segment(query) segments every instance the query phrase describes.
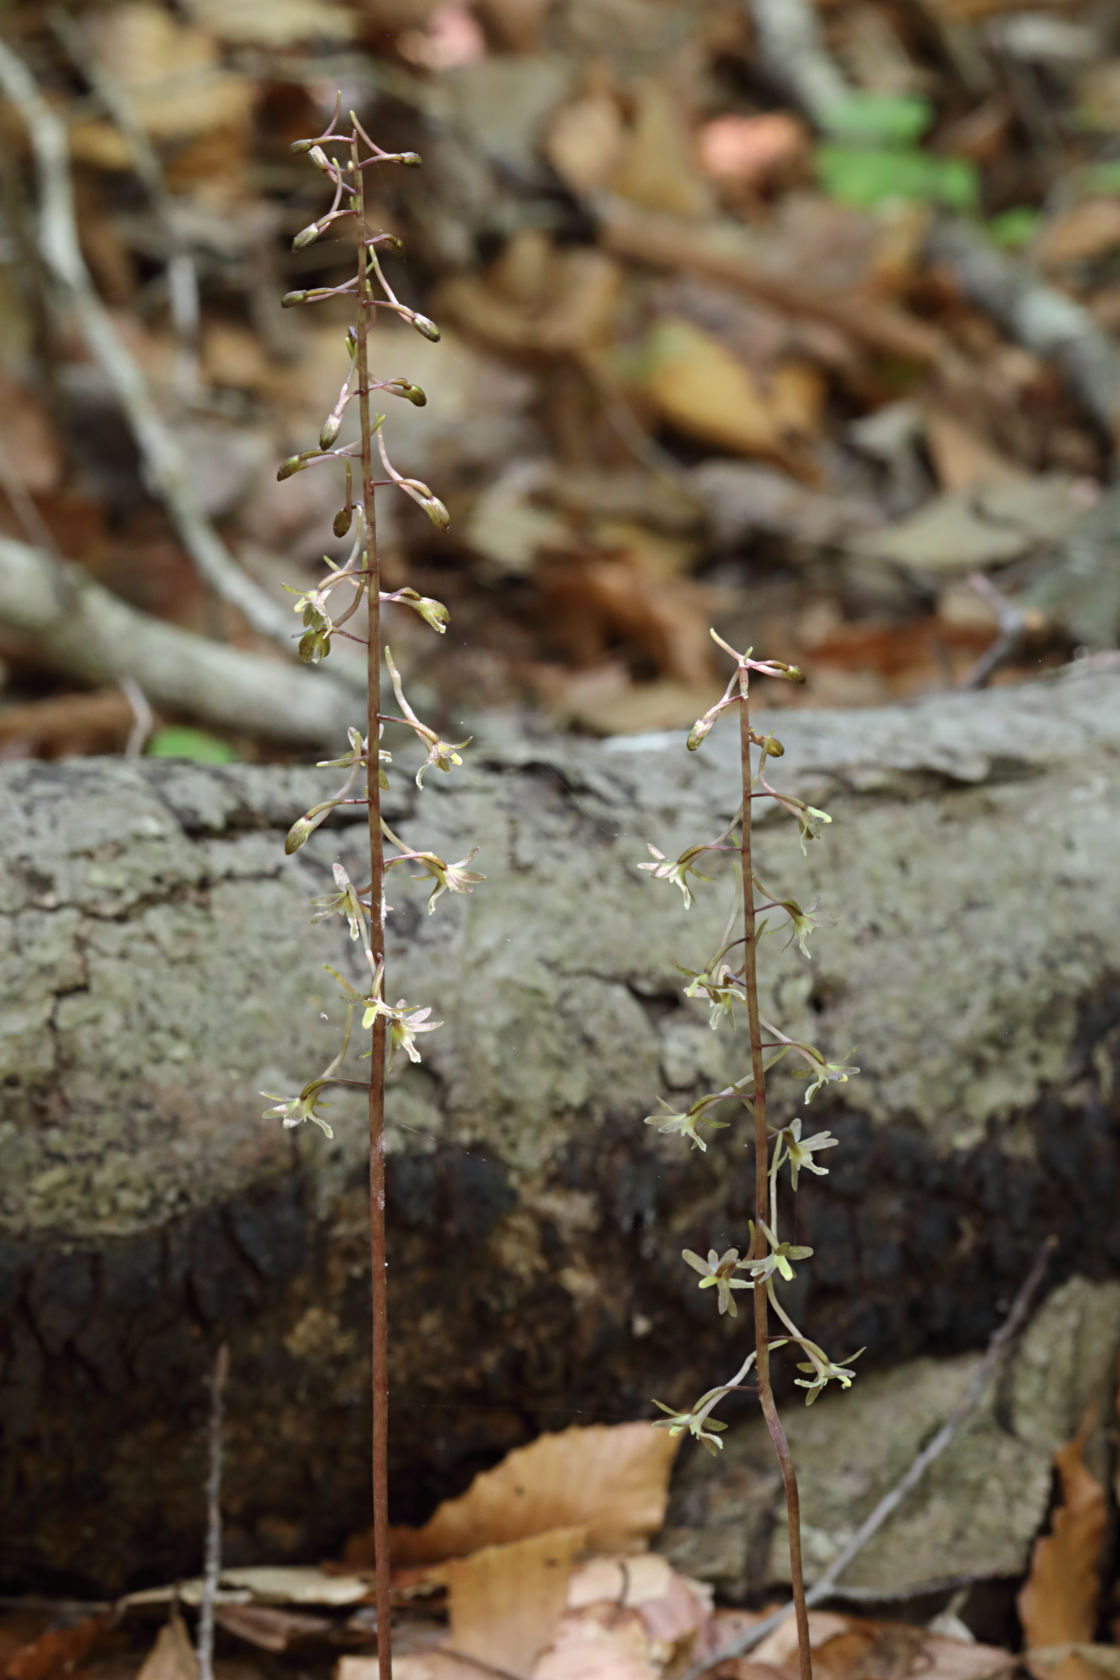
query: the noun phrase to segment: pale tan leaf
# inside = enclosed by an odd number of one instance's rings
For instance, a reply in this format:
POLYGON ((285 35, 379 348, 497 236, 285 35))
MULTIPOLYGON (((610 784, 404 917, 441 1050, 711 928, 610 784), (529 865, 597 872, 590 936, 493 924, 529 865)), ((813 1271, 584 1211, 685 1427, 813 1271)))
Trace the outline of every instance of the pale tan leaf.
POLYGON ((1032 244, 1031 259, 1046 269, 1059 269, 1069 265, 1100 260, 1120 247, 1120 199, 1102 196, 1080 199, 1051 217, 1032 244))
POLYGON ((712 211, 712 196, 695 162, 691 134, 680 104, 660 78, 647 78, 639 89, 635 117, 623 147, 621 159, 610 181, 613 193, 643 208, 693 218, 705 217, 712 211))
POLYGON ((634 1610, 615 1604, 597 1603, 579 1610, 569 1612, 563 1618, 552 1647, 532 1669, 532 1680, 656 1680, 662 1671, 650 1653, 648 1637, 642 1619, 634 1610))
POLYGON ((188 11, 197 25, 219 40, 230 44, 280 48, 316 38, 342 40, 351 39, 355 32, 356 16, 346 7, 331 0, 269 0, 265 5, 259 0, 188 0, 188 11))
MULTIPOLYGON (((426 1650, 404 1653, 394 1651, 392 1663, 393 1680, 483 1680, 483 1675, 476 1663, 456 1658, 452 1652, 434 1646, 426 1650)), ((335 1667, 335 1680, 379 1680, 379 1660, 375 1656, 343 1656, 335 1667)))
POLYGON ((169 1621, 161 1628, 154 1645, 141 1666, 137 1680, 198 1680, 198 1660, 182 1618, 174 1612, 169 1621))
POLYGON ((661 420, 687 435, 733 454, 771 458, 789 465, 793 436, 810 434, 818 425, 824 389, 817 372, 791 363, 779 364, 763 383, 720 340, 682 317, 666 316, 654 326, 643 345, 639 377, 639 392, 655 406, 661 420))
POLYGON ((976 430, 954 414, 935 406, 928 406, 924 413, 925 441, 935 473, 942 490, 949 492, 966 490, 980 484, 1022 480, 1026 475, 976 430))
POLYGON ((1074 1642, 1057 1646, 1032 1648, 1028 1654, 1032 1668, 1036 1665, 1057 1665, 1072 1656, 1084 1661, 1105 1680, 1120 1680, 1120 1646, 1074 1642))
POLYGON ((466 1558, 453 1560, 446 1566, 451 1626, 450 1645, 456 1650, 519 1674, 527 1673, 538 1655, 550 1644, 566 1602, 573 1557, 585 1545, 586 1531, 582 1526, 551 1531, 505 1545, 485 1547, 466 1558))
MULTIPOLYGON (((223 1594, 235 1593, 239 1603, 290 1604, 340 1606, 359 1602, 370 1595, 371 1577, 354 1573, 334 1573, 311 1566, 259 1565, 222 1570, 220 1584, 223 1594)), ((177 1599, 194 1606, 202 1600, 203 1580, 195 1578, 182 1583, 140 1590, 120 1601, 127 1605, 159 1604, 177 1599)))
MULTIPOLYGON (((121 89, 136 120, 152 140, 184 140, 214 129, 242 128, 250 119, 255 93, 251 80, 221 67, 216 43, 205 31, 180 23, 169 11, 146 0, 134 0, 97 16, 90 28, 91 51, 103 75, 121 89)), ((129 142, 113 122, 98 117, 75 123, 68 132, 73 156, 103 168, 129 169, 135 165, 129 142)))
MULTIPOLYGON (((1083 1450, 1095 1420, 1090 1407, 1075 1438, 1055 1453, 1062 1500, 1054 1514, 1050 1534, 1035 1542, 1029 1576, 1016 1601, 1026 1643, 1031 1648, 1091 1642, 1096 1624, 1101 1586, 1101 1556, 1108 1520, 1106 1491, 1084 1463, 1083 1450)), ((1081 1655, 1069 1654, 1054 1665, 1028 1657, 1027 1665, 1038 1680, 1092 1680, 1094 1670, 1081 1655)))
POLYGON ((608 91, 591 91, 561 107, 552 120, 544 145, 545 155, 565 184, 576 196, 602 190, 618 167, 625 140, 625 129, 617 101, 608 91))
POLYGON ((218 1604, 215 1608, 215 1622, 223 1629, 257 1648, 282 1654, 297 1646, 328 1640, 334 1623, 322 1616, 263 1604, 218 1604))
POLYGON ((419 1530, 400 1528, 393 1531, 393 1558, 397 1563, 422 1563, 463 1556, 483 1545, 500 1544, 566 1527, 586 1525, 588 1547, 596 1551, 640 1548, 663 1521, 669 1471, 677 1444, 668 1434, 642 1422, 612 1426, 600 1425, 549 1434, 510 1454, 499 1466, 478 1476, 464 1495, 441 1506, 429 1523, 419 1530))

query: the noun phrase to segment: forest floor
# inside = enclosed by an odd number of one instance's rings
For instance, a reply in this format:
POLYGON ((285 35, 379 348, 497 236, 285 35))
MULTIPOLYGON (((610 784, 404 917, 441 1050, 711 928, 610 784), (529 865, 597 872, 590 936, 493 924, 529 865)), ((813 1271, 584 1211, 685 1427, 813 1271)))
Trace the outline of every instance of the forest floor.
MULTIPOLYGON (((296 637, 243 607, 307 587, 321 561, 340 491, 324 472, 276 484, 276 463, 312 442, 337 393, 342 306, 283 312, 285 291, 337 282, 350 261, 343 245, 291 251, 292 237, 322 210, 319 179, 290 143, 325 128, 339 88, 386 147, 416 147, 425 169, 372 174, 377 220, 405 243, 393 284, 443 329, 439 346, 387 324, 384 371, 422 384, 427 406, 394 405, 393 456, 447 502, 452 528, 438 535, 409 502, 384 504, 384 580, 444 599, 453 628, 441 644, 407 613, 392 642, 415 697, 468 729, 480 714, 514 714, 596 734, 687 728, 722 685, 708 630, 807 668, 809 684, 782 703, 853 707, 1032 674, 1075 657, 1115 660, 1119 625, 1120 15, 1095 0, 749 0, 113 0, 68 9, 12 0, 0 30, 0 757, 151 751, 214 757, 291 758, 305 749, 282 731, 251 730, 219 689, 203 715, 135 682, 128 643, 74 649, 23 597, 93 583, 133 607, 132 638, 169 623, 204 641, 271 656, 296 637)), ((589 1517, 547 1504, 534 1529, 512 1533, 503 1499, 470 1521, 468 1543, 400 1572, 403 1680, 485 1673, 553 1680, 683 1674, 749 1625, 652 1554, 587 1543, 589 1517)), ((917 1674, 960 1680, 1010 1671, 1023 1644, 1036 1680, 1115 1676, 1103 1544, 1113 1505, 1073 1442, 1058 1461, 1055 1519, 1018 1598, 1020 1629, 978 1644, 946 1608, 931 1628, 820 1611, 813 1625, 820 1672, 833 1680, 917 1674)), ((243 1570, 217 1603, 220 1680, 369 1676, 369 1579, 350 1561, 294 1573, 243 1570)), ((0 1679, 195 1680, 198 1658, 168 1596, 120 1608, 25 1603, 0 1611, 0 1679)), ((797 1672, 787 1627, 711 1673, 760 1679, 797 1672)), ((564 1481, 580 1485, 578 1430, 564 1481)))

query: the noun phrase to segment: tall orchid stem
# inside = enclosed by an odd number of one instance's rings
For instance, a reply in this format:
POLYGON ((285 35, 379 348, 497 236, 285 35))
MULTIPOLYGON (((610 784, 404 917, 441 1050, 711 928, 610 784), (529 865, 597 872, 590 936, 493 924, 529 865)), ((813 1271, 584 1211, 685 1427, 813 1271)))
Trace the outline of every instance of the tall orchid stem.
MULTIPOLYGON (((762 1260, 768 1251, 764 1227, 768 1222, 769 1146, 762 1033, 757 988, 757 933, 752 856, 752 736, 749 713, 749 669, 742 659, 739 666, 739 705, 743 807, 740 848, 743 894, 744 940, 744 975, 753 1080, 751 1102, 754 1124, 755 1187, 755 1216, 750 1258, 762 1260)), ((777 1409, 771 1381, 767 1290, 759 1278, 752 1291, 759 1398, 784 1484, 788 1520, 791 1585, 797 1625, 801 1680, 812 1680, 812 1662, 802 1562, 799 1499, 797 1482, 789 1446, 777 1409)))
MULTIPOLYGON (((380 774, 381 672, 380 567, 376 533, 375 490, 370 402, 369 329, 375 302, 367 259, 369 234, 356 119, 350 151, 358 251, 358 295, 356 361, 361 441, 361 485, 367 625, 367 727, 366 758, 370 875, 370 934, 375 972, 384 973, 384 854, 382 834, 380 774)), ((372 1480, 378 1667, 379 1680, 392 1680, 388 1498, 388 1284, 386 1252, 384 1114, 387 1018, 378 1010, 372 1022, 369 1091, 369 1181, 372 1306, 372 1480)))

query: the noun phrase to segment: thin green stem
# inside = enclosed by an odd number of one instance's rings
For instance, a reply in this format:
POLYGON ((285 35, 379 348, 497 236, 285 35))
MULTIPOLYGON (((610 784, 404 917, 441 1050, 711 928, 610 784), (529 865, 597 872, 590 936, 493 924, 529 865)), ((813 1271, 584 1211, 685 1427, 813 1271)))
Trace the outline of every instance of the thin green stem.
MULTIPOLYGON (((354 202, 358 247, 358 295, 356 361, 361 441, 361 490, 367 618, 367 727, 366 758, 370 877, 370 935, 374 962, 384 974, 384 864, 380 788, 381 624, 380 562, 377 548, 368 341, 374 301, 367 260, 369 233, 357 132, 351 141, 354 202)), ((372 1479, 378 1666, 379 1680, 392 1680, 388 1495, 388 1287, 385 1218, 384 1110, 387 1019, 377 1010, 372 1023, 369 1092, 369 1180, 372 1301, 372 1479)))
MULTIPOLYGON (((755 1185, 755 1217, 750 1259, 762 1259, 768 1250, 763 1225, 767 1222, 769 1141, 767 1128, 765 1074, 757 982, 757 933, 753 883, 751 799, 752 779, 752 734, 749 715, 749 673, 744 663, 740 662, 739 676, 741 767, 743 795, 740 854, 743 889, 744 945, 744 974, 753 1079, 751 1108, 754 1122, 755 1185)), ((796 1614, 801 1680, 812 1680, 812 1662, 802 1563, 798 1484, 788 1444, 777 1409, 771 1381, 767 1290, 756 1285, 753 1295, 757 1371, 760 1403, 783 1478, 787 1509, 792 1593, 796 1614)))

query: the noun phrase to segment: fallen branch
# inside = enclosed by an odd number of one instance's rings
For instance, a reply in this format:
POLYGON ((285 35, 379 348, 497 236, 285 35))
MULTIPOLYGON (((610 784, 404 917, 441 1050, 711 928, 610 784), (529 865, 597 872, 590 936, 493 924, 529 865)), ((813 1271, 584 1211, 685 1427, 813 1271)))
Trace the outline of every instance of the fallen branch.
POLYGON ((133 679, 153 705, 185 713, 203 722, 291 742, 317 746, 333 739, 349 720, 351 696, 312 671, 292 668, 277 659, 217 643, 145 615, 82 574, 80 570, 15 539, 0 537, 0 622, 32 639, 37 658, 50 668, 94 685, 133 679))
POLYGON ((1120 432, 1120 363, 1114 345, 1086 309, 1045 282, 1027 264, 993 248, 979 232, 966 223, 947 218, 933 222, 926 244, 926 259, 947 266, 970 301, 989 314, 1015 340, 1036 355, 1058 364, 1083 409, 1115 449, 1120 432))
POLYGON ((749 11, 753 19, 761 66, 767 77, 786 93, 819 128, 827 126, 828 115, 851 97, 851 91, 842 73, 827 52, 816 13, 806 0, 749 0, 749 11))
POLYGON ((868 294, 829 295, 802 284, 788 274, 764 266, 749 247, 742 231, 729 221, 700 223, 643 211, 619 198, 602 194, 593 204, 603 246, 607 251, 658 267, 701 274, 744 290, 791 316, 825 322, 873 350, 924 364, 936 362, 945 352, 945 339, 936 328, 905 313, 882 298, 868 294))

